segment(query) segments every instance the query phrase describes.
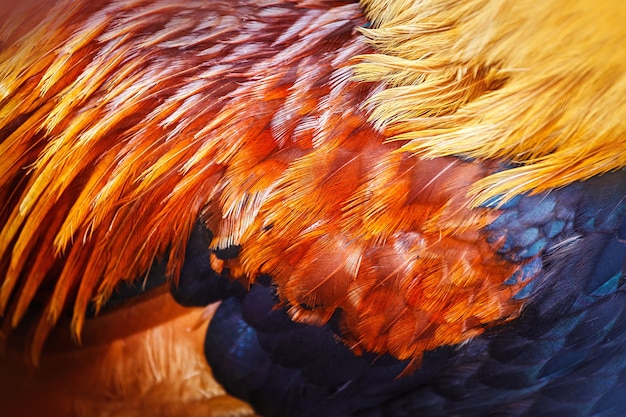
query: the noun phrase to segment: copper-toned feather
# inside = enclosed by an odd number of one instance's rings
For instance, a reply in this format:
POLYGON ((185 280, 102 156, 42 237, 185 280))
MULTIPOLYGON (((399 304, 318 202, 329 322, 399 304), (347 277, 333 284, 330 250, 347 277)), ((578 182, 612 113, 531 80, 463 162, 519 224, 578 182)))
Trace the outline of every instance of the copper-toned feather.
MULTIPOLYGON (((525 284, 504 285, 519 266, 498 258, 498 242, 488 243, 481 230, 498 214, 494 209, 470 208, 469 189, 501 168, 496 161, 464 161, 454 158, 424 159, 415 156, 414 140, 386 141, 390 133, 368 122, 372 109, 367 103, 381 99, 383 83, 356 83, 351 58, 373 52, 357 29, 365 23, 358 4, 294 0, 276 3, 137 0, 81 1, 59 2, 29 31, 23 31, 10 20, 1 28, 8 42, 0 52, 0 198, 1 202, 0 263, 2 270, 0 312, 15 327, 35 299, 45 304, 33 343, 32 358, 35 362, 46 336, 68 307, 72 310, 72 327, 79 340, 87 307, 92 301, 99 310, 120 282, 143 276, 157 258, 168 257, 167 275, 175 282, 184 259, 186 240, 199 217, 215 232, 213 248, 242 245, 240 258, 226 262, 235 278, 252 283, 259 274, 270 274, 278 287, 278 294, 296 321, 323 324, 339 309, 344 340, 352 348, 419 360, 424 351, 441 345, 461 343, 492 324, 515 317, 522 305, 511 297, 525 284)), ((441 99, 447 103, 464 103, 501 86, 503 80, 484 82, 482 72, 455 78, 455 90, 441 99)), ((426 103, 430 114, 439 115, 436 103, 426 103)))
POLYGON ((46 343, 46 351, 37 370, 30 369, 13 345, 6 350, 0 362, 0 396, 3 416, 12 417, 37 415, 54 416, 143 416, 147 413, 156 416, 252 416, 253 412, 249 406, 225 394, 222 388, 213 380, 201 348, 208 320, 213 310, 183 308, 176 304, 167 291, 135 301, 131 305, 91 320, 83 333, 83 345, 78 347, 71 343, 67 327, 57 326, 46 343))

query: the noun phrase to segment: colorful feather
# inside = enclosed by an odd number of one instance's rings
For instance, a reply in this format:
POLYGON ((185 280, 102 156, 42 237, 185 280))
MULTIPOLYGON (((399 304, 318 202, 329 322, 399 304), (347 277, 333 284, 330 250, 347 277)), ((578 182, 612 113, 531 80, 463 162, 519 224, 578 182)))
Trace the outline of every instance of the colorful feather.
POLYGON ((222 2, 141 0, 51 1, 38 6, 33 20, 27 7, 17 8, 0 25, 0 273, 0 313, 4 318, 2 340, 32 324, 28 356, 36 364, 57 323, 70 317, 72 333, 79 342, 89 325, 88 312, 99 313, 117 303, 115 294, 138 279, 171 282, 173 296, 183 304, 200 305, 227 298, 208 330, 206 356, 225 387, 269 415, 299 415, 379 413, 394 415, 599 415, 623 409, 611 398, 621 392, 624 361, 611 362, 610 380, 594 388, 592 381, 606 369, 599 358, 606 352, 622 357, 621 309, 609 300, 621 300, 624 271, 624 173, 626 62, 623 49, 625 8, 617 1, 550 0, 545 2, 484 0, 364 0, 361 5, 347 1, 222 2), (571 378, 595 393, 584 407, 557 392, 571 378), (320 369, 326 360, 340 373, 320 369), (484 387, 499 388, 495 397, 484 387))

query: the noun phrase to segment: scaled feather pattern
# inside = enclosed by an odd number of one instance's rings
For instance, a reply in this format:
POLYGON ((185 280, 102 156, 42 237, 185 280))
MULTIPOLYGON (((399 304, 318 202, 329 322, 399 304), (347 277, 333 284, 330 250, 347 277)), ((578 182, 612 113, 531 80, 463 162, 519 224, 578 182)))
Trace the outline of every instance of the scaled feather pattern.
POLYGON ((183 305, 204 305, 226 298, 208 328, 204 353, 220 383, 265 415, 581 415, 618 415, 625 410, 612 399, 622 391, 626 348, 620 321, 626 253, 625 125, 626 72, 624 6, 616 1, 549 0, 545 2, 480 0, 372 1, 252 1, 69 0, 44 2, 7 13, 0 34, 0 312, 4 318, 3 340, 36 317, 28 345, 29 360, 37 364, 56 323, 70 317, 73 336, 80 342, 93 314, 109 314, 127 287, 143 282, 138 294, 169 279, 173 297, 183 305), (597 378, 605 381, 580 405, 573 394, 557 394, 578 392, 569 385, 592 386, 597 378), (599 361, 609 350, 616 359, 611 364, 599 361))

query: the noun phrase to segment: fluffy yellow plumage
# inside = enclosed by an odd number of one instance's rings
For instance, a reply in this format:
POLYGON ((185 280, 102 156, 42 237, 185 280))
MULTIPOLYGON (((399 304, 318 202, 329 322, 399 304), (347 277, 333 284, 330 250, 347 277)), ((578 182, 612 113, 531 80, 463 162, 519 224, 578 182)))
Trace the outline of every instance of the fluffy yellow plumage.
POLYGON ((479 204, 502 194, 504 200, 523 192, 540 192, 616 169, 626 164, 626 152, 615 152, 616 147, 626 149, 626 31, 626 4, 618 0, 589 1, 585 0, 514 1, 482 0, 365 1, 364 5, 375 28, 362 30, 379 53, 360 57, 355 67, 358 80, 387 82, 388 88, 370 99, 375 108, 370 118, 379 128, 386 127, 396 139, 409 140, 402 149, 427 157, 458 155, 481 159, 500 158, 519 166, 490 176, 473 184, 474 203, 479 204))

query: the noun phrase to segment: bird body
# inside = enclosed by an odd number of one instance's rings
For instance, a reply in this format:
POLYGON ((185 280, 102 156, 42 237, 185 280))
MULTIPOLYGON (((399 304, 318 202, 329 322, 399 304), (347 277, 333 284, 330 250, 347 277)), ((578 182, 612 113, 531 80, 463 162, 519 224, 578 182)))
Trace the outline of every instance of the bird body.
MULTIPOLYGON (((577 0, 525 1, 368 1, 190 2, 77 0, 49 2, 39 21, 28 21, 30 9, 13 11, 4 22, 0 55, 0 226, 0 312, 4 317, 3 339, 28 339, 28 361, 45 367, 56 323, 70 318, 75 340, 109 347, 137 336, 151 353, 138 348, 106 355, 113 364, 131 351, 146 358, 173 350, 171 392, 206 391, 208 369, 196 361, 203 348, 196 329, 178 351, 180 327, 198 329, 202 310, 175 308, 162 289, 168 279, 175 299, 185 305, 203 305, 226 298, 208 328, 204 353, 220 383, 264 415, 581 415, 618 415, 624 407, 613 399, 622 391, 625 347, 620 327, 626 220, 624 95, 626 82, 625 32, 618 22, 626 10, 615 0, 592 6, 577 0), (130 304, 170 306, 160 314, 130 314, 121 293, 138 280, 144 286, 130 290, 130 304), (605 380, 581 406, 567 380, 584 386, 605 380), (176 384, 187 371, 196 375, 193 384, 176 384), (150 331, 159 332, 165 346, 148 341, 150 331), (615 363, 599 363, 609 351, 615 363), (189 347, 190 369, 182 366, 189 347)), ((130 368, 113 377, 96 367, 100 379, 137 387, 134 409, 148 407, 141 399, 152 382, 130 368)), ((177 415, 199 406, 199 396, 179 404, 177 415)), ((152 360, 136 360, 147 368, 152 360)))

